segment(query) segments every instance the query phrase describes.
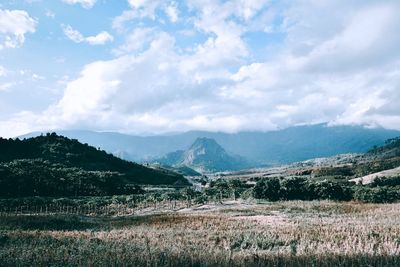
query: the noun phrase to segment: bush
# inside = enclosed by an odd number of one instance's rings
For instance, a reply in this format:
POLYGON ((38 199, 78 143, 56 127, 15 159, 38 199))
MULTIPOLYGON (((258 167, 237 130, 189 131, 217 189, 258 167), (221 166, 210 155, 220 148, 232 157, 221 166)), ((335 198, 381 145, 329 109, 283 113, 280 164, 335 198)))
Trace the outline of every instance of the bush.
POLYGON ((281 194, 281 187, 280 182, 278 178, 271 178, 269 179, 263 179, 257 182, 254 188, 253 189, 253 194, 255 198, 260 199, 264 199, 272 201, 276 201, 280 199, 282 195, 281 194))
POLYGON ((375 178, 373 182, 369 185, 373 187, 380 186, 400 186, 400 176, 397 176, 393 177, 379 177, 375 178))
POLYGON ((254 197, 253 194, 253 188, 249 188, 247 189, 241 193, 240 198, 245 199, 249 199, 254 197))
POLYGON ((346 184, 332 181, 324 181, 312 182, 306 179, 299 177, 293 177, 280 180, 278 178, 264 179, 260 180, 255 186, 252 191, 254 197, 260 199, 264 199, 272 201, 283 200, 304 200, 325 199, 342 201, 347 200, 351 200, 353 192, 350 186, 346 184))
POLYGON ((194 200, 195 204, 204 204, 208 202, 208 198, 207 195, 203 194, 201 194, 197 196, 194 200))
POLYGON ((347 201, 352 199, 353 192, 352 191, 350 187, 344 184, 336 182, 330 181, 321 181, 312 184, 313 189, 314 193, 314 197, 318 199, 325 199, 343 201, 347 201))
POLYGON ((307 184, 308 183, 307 179, 300 177, 293 177, 282 180, 280 183, 281 189, 281 198, 288 200, 305 200, 309 198, 309 192, 307 184))
POLYGON ((360 187, 355 191, 354 198, 356 200, 369 203, 392 203, 397 201, 400 200, 400 186, 392 187, 385 186, 373 187, 361 186, 363 187, 360 187))

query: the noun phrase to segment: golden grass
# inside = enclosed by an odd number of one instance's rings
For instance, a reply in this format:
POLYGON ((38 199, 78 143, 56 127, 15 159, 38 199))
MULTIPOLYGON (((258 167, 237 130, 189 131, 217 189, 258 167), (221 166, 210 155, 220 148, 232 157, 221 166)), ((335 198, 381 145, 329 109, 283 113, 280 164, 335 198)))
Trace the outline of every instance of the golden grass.
POLYGON ((204 212, 189 211, 180 213, 175 212, 142 216, 133 216, 110 219, 104 218, 94 218, 94 226, 84 230, 4 230, 0 232, 0 265, 5 266, 22 265, 91 266, 369 266, 400 266, 400 204, 371 204, 295 201, 248 205, 231 205, 226 208, 204 212))

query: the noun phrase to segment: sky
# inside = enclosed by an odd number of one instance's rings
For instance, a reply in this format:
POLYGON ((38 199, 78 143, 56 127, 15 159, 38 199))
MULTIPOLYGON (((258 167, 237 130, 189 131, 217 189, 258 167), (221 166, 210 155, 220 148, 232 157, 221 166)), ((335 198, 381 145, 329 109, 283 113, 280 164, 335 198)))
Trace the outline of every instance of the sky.
POLYGON ((82 129, 100 131, 114 131, 136 134, 148 134, 197 130, 233 132, 242 131, 267 131, 298 125, 325 123, 332 125, 360 125, 400 130, 400 0, 380 0, 234 0, 228 1, 206 0, 1 0, 0 5, 0 136, 11 137, 34 131, 65 129, 82 129))

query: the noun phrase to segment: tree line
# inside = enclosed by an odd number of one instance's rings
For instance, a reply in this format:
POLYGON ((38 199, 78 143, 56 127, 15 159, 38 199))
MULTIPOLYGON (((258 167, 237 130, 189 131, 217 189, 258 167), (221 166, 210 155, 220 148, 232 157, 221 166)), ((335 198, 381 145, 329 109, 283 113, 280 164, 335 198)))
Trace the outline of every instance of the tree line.
POLYGON ((383 177, 375 179, 375 181, 367 185, 360 185, 350 182, 322 180, 323 181, 315 181, 300 177, 294 177, 281 179, 277 178, 261 179, 256 184, 251 190, 250 195, 257 199, 263 199, 271 201, 286 200, 323 200, 348 201, 353 200, 365 202, 382 203, 388 203, 395 202, 400 200, 400 176, 389 178, 383 177))

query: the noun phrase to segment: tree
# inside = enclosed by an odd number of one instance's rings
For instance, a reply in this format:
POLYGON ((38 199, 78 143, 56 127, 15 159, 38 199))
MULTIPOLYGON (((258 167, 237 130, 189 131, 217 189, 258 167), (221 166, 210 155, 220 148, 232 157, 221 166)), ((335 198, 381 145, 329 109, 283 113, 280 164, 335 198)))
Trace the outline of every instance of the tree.
POLYGON ((341 184, 337 182, 335 182, 324 180, 326 181, 321 181, 314 184, 314 189, 316 196, 320 199, 340 200, 340 201, 353 199, 352 198, 352 192, 351 188, 344 184, 341 184))
POLYGON ((193 188, 189 187, 184 187, 186 188, 183 188, 181 192, 182 192, 182 195, 186 198, 187 202, 187 203, 188 208, 191 204, 192 199, 196 196, 196 192, 193 188))
POLYGON ((218 179, 218 180, 210 182, 210 187, 215 189, 217 193, 217 197, 218 197, 220 203, 222 203, 222 199, 225 197, 229 197, 230 193, 230 188, 228 182, 224 179, 218 179))
POLYGON ((302 200, 307 199, 308 195, 309 195, 307 191, 307 179, 300 177, 290 177, 292 178, 283 179, 280 184, 281 184, 281 193, 283 198, 289 200, 302 200))
POLYGON ((228 181, 228 187, 231 192, 232 197, 236 200, 236 198, 240 196, 246 189, 247 188, 245 183, 241 180, 237 179, 232 179, 228 181))
POLYGON ((260 199, 264 199, 272 201, 276 201, 280 199, 281 197, 281 189, 280 182, 278 178, 270 178, 268 179, 263 179, 257 182, 253 189, 253 194, 255 198, 260 199))

